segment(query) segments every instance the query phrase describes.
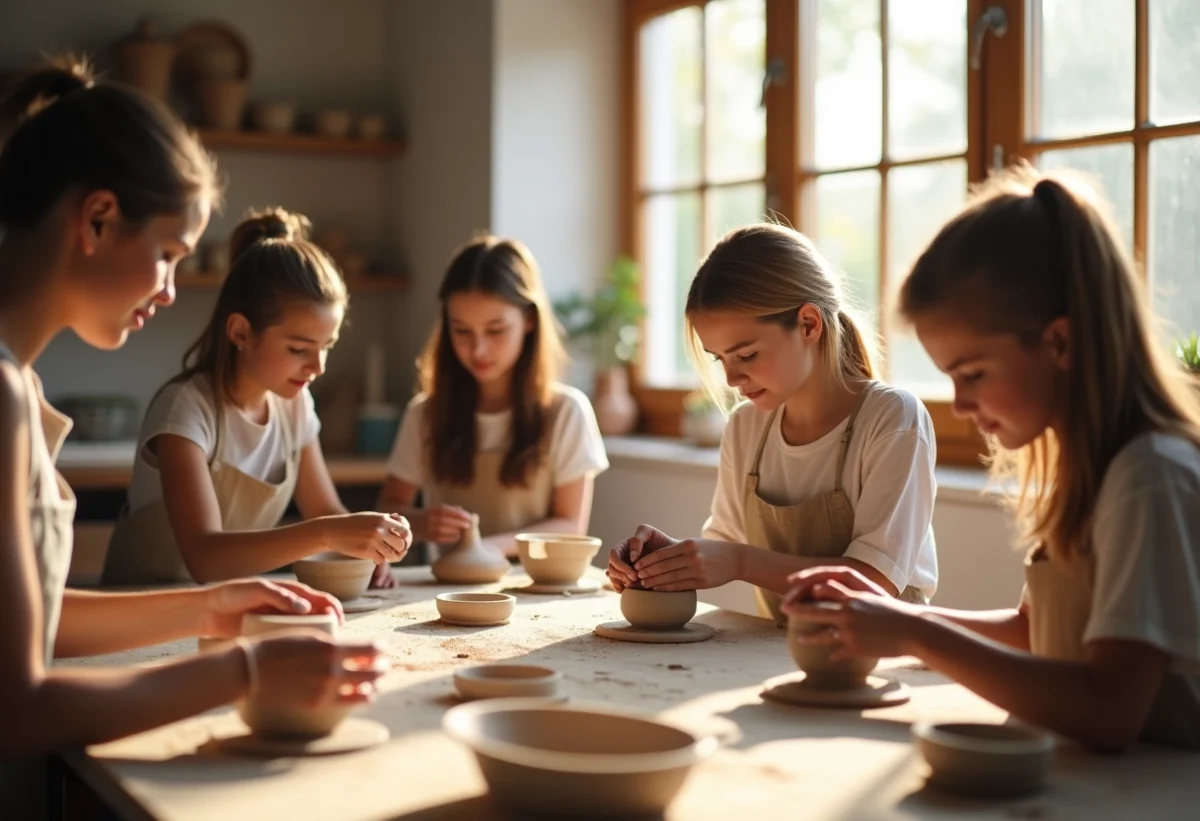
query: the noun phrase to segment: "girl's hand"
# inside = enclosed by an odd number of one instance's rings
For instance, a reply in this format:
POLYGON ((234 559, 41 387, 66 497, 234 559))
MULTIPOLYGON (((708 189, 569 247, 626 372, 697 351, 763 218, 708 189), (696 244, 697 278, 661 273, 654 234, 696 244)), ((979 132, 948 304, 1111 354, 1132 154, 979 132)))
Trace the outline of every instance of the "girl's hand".
POLYGON ((470 513, 461 507, 441 504, 422 510, 415 518, 414 526, 423 540, 443 544, 451 544, 457 542, 472 525, 472 518, 470 513))
POLYGON ((653 550, 634 562, 638 580, 643 588, 659 591, 677 591, 714 588, 741 577, 740 555, 737 546, 724 542, 707 539, 686 539, 653 550))
POLYGON ((318 519, 323 528, 323 540, 329 549, 358 558, 369 559, 378 563, 398 561, 404 557, 412 543, 412 534, 407 520, 398 514, 371 512, 327 516, 318 519))
POLYGON ((813 568, 792 575, 789 579, 795 585, 784 598, 783 611, 787 614, 825 625, 828 629, 797 637, 800 642, 810 646, 822 646, 831 648, 831 662, 853 657, 888 657, 914 654, 915 635, 922 611, 921 607, 897 600, 857 572, 848 568, 813 568))
POLYGON ((201 613, 197 635, 218 638, 232 638, 239 635, 243 615, 247 613, 275 612, 295 615, 330 613, 335 614, 339 622, 343 621, 342 609, 337 599, 325 593, 317 591, 298 582, 257 580, 240 580, 222 583, 201 589, 201 613))
POLYGON ((374 570, 369 587, 377 589, 387 589, 395 587, 397 583, 393 575, 391 566, 386 563, 380 563, 374 570))
POLYGON ((634 565, 641 556, 658 549, 675 545, 679 542, 651 526, 643 524, 637 528, 634 535, 618 544, 610 550, 607 575, 615 591, 620 594, 628 586, 636 586, 639 580, 634 565))
POLYGON ((271 704, 312 706, 330 700, 346 703, 360 703, 372 700, 375 694, 375 683, 388 669, 387 659, 373 642, 343 642, 313 631, 263 636, 252 640, 250 663, 254 664, 257 687, 254 696, 271 704))

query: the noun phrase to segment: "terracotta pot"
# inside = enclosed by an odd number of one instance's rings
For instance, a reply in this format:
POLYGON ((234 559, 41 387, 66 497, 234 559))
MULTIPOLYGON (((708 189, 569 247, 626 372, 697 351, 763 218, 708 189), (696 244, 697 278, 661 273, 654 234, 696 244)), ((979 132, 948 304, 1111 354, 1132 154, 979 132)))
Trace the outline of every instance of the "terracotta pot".
POLYGON ((473 519, 473 525, 464 535, 456 547, 438 559, 431 568, 434 575, 439 581, 456 584, 478 584, 496 582, 509 571, 510 567, 508 560, 498 552, 483 545, 478 526, 479 520, 477 514, 473 519))
POLYGON ((628 374, 624 366, 605 370, 597 375, 593 405, 596 413, 598 426, 603 435, 612 436, 628 435, 635 429, 638 417, 638 408, 635 400, 629 391, 628 374))
POLYGON ((356 128, 357 136, 362 139, 375 140, 383 138, 386 132, 386 121, 382 114, 365 114, 359 117, 356 128))
POLYGON ((156 24, 148 17, 142 17, 138 22, 134 31, 117 42, 113 49, 114 74, 117 80, 139 89, 161 101, 165 98, 170 79, 171 66, 175 51, 173 44, 159 36, 156 24))
POLYGON ((242 128, 248 85, 244 80, 228 80, 224 79, 212 80, 207 79, 200 82, 197 88, 202 120, 204 124, 217 130, 236 131, 242 128))

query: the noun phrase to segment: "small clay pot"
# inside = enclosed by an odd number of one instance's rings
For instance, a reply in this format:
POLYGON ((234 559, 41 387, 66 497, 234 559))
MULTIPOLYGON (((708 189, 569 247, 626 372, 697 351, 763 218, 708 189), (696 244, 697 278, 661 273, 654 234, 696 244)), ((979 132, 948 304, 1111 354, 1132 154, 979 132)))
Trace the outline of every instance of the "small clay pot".
POLYGON ((134 32, 118 41, 113 48, 114 72, 118 80, 139 89, 160 100, 164 100, 169 83, 171 63, 174 56, 174 44, 162 38, 154 21, 147 16, 138 20, 134 32))
POLYGON ((530 698, 554 698, 559 696, 563 673, 548 668, 531 665, 517 665, 496 664, 465 668, 454 673, 455 687, 464 699, 474 699, 521 697, 530 698))
POLYGON ((515 537, 520 561, 527 574, 537 584, 568 585, 577 583, 602 545, 601 539, 573 534, 537 533, 520 533, 515 537))
POLYGON ((483 584, 497 581, 509 571, 510 565, 507 559, 498 552, 483 545, 479 531, 479 517, 473 514, 473 523, 455 548, 441 556, 431 567, 431 571, 439 581, 455 584, 483 584))
POLYGON ((375 563, 369 560, 351 557, 335 553, 323 553, 293 563, 292 569, 300 582, 320 591, 328 593, 342 601, 357 599, 365 593, 375 568, 375 563))
POLYGON ((292 132, 296 117, 296 109, 292 104, 280 102, 265 102, 257 104, 254 108, 252 117, 255 127, 262 131, 270 133, 287 133, 292 132))
POLYGON ((512 615, 515 605, 515 597, 507 594, 491 593, 447 593, 438 595, 435 602, 436 607, 443 620, 449 623, 468 625, 491 625, 505 623, 512 615))
POLYGON ((1048 734, 1031 728, 1013 724, 1000 725, 976 723, 926 723, 915 724, 912 731, 913 742, 930 767, 929 782, 950 791, 982 797, 1006 797, 1032 793, 1043 786, 1051 764, 1054 742, 1048 734))
MULTIPOLYGON (((351 709, 353 705, 340 703, 331 698, 315 705, 295 707, 285 707, 270 703, 258 696, 238 700, 236 708, 239 715, 252 732, 264 737, 299 738, 319 738, 330 734, 351 709)), ((260 614, 248 613, 243 618, 241 632, 246 637, 296 630, 318 630, 336 636, 338 625, 336 617, 331 614, 306 615, 260 614)))
POLYGON ((665 592, 627 588, 621 593, 620 602, 621 612, 633 627, 652 630, 678 630, 688 623, 695 614, 697 607, 697 595, 696 590, 672 592, 665 592))
POLYGON ((353 121, 353 117, 350 111, 345 109, 324 109, 316 113, 315 124, 317 133, 324 137, 335 138, 344 138, 349 135, 353 121))
POLYGON ((834 689, 852 689, 864 685, 867 677, 879 662, 878 658, 856 657, 834 662, 829 661, 832 649, 828 647, 802 644, 799 638, 827 628, 824 624, 790 616, 788 626, 788 646, 797 667, 806 674, 806 682, 812 686, 834 689))
POLYGON ((369 140, 376 140, 381 139, 385 136, 386 130, 386 121, 383 115, 371 113, 360 116, 356 126, 356 133, 359 138, 369 140))
POLYGON ((197 92, 203 123, 213 129, 225 131, 236 131, 241 129, 246 101, 248 86, 245 80, 229 79, 204 79, 197 84, 197 92))

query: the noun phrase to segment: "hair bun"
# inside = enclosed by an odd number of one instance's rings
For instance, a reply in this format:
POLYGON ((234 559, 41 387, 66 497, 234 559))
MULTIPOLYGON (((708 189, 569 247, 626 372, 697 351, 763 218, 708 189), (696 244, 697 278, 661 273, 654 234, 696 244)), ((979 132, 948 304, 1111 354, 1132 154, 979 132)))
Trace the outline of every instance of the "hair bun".
POLYGON ((234 260, 249 248, 259 242, 275 239, 289 240, 308 239, 312 228, 311 223, 303 214, 293 213, 278 207, 271 207, 261 210, 251 210, 243 220, 233 231, 230 238, 230 259, 234 260))
POLYGON ((67 54, 48 59, 44 64, 23 73, 8 89, 0 102, 0 124, 7 130, 34 116, 56 101, 76 92, 92 87, 95 79, 91 65, 85 57, 67 54))

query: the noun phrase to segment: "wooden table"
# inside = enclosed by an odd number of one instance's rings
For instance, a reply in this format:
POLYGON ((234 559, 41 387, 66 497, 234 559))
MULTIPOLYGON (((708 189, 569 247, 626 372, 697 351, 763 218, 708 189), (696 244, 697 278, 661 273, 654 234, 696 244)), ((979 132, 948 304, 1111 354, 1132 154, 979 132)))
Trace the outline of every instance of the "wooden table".
MULTIPOLYGON (((613 593, 572 597, 520 596, 511 623, 495 628, 455 628, 437 621, 434 595, 457 588, 436 585, 426 567, 400 570, 401 588, 376 594, 388 600, 388 608, 348 618, 346 634, 373 637, 385 645, 396 667, 382 682, 380 698, 361 712, 389 726, 392 741, 374 750, 338 757, 266 761, 223 757, 200 749, 214 731, 238 721, 228 708, 130 738, 64 755, 65 762, 124 818, 179 821, 263 819, 373 821, 408 819, 490 819, 502 817, 491 805, 471 754, 439 730, 442 713, 456 702, 450 676, 457 667, 517 659, 563 670, 573 698, 602 701, 654 711, 722 735, 722 749, 695 769, 667 815, 668 819, 1058 819, 1194 818, 1200 815, 1199 755, 1146 747, 1120 757, 1098 757, 1064 743, 1058 749, 1051 785, 1039 795, 1009 802, 964 800, 925 787, 921 764, 909 742, 910 723, 918 719, 1003 721, 1004 714, 959 686, 905 659, 891 663, 886 673, 910 684, 913 700, 902 706, 869 712, 814 710, 774 705, 759 698, 763 679, 793 670, 782 631, 765 621, 702 606, 698 619, 718 629, 713 640, 691 645, 640 645, 603 640, 590 632, 596 624, 621 617, 613 593)), ((195 642, 179 642, 136 652, 76 661, 72 663, 153 662, 191 650, 195 642)))

